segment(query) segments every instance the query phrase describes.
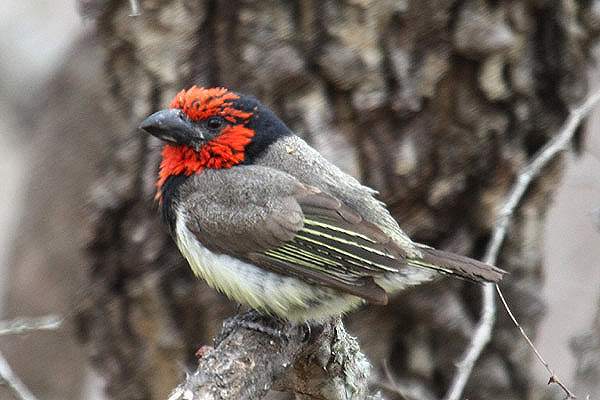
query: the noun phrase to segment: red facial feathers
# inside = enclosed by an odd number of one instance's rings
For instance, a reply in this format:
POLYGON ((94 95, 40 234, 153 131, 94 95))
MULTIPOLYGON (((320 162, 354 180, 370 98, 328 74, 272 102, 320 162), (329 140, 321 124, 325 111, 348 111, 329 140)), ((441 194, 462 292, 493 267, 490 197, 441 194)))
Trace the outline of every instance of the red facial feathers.
POLYGON ((174 175, 184 174, 188 176, 194 173, 199 173, 205 168, 229 168, 244 161, 244 151, 247 144, 251 141, 254 131, 241 125, 229 126, 223 129, 223 134, 207 144, 197 151, 188 146, 178 145, 166 145, 162 152, 162 161, 160 165, 159 178, 157 185, 159 190, 169 176, 174 175))
POLYGON ((185 89, 179 92, 172 101, 170 107, 172 109, 180 109, 191 119, 195 121, 202 120, 214 115, 220 115, 232 123, 236 123, 236 117, 246 121, 253 113, 241 111, 232 107, 232 100, 239 99, 239 96, 231 92, 224 88, 213 88, 207 89, 203 87, 199 88, 195 85, 186 91, 185 89))
POLYGON ((198 121, 214 115, 218 115, 235 124, 241 119, 241 123, 224 127, 219 136, 207 143, 197 151, 187 145, 166 145, 162 152, 162 160, 160 167, 156 198, 160 200, 162 196, 161 188, 169 176, 184 174, 188 176, 195 173, 199 173, 205 168, 229 168, 244 161, 244 152, 255 132, 245 126, 252 114, 233 108, 233 101, 240 97, 224 88, 215 88, 207 89, 194 86, 189 89, 180 91, 171 102, 170 108, 181 109, 191 120, 198 121))

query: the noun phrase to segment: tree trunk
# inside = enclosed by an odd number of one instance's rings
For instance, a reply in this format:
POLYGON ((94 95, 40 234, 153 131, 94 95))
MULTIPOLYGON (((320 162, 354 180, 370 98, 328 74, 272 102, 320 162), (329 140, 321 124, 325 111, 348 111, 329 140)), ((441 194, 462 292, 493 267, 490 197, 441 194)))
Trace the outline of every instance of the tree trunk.
MULTIPOLYGON (((405 231, 415 240, 474 257, 481 256, 498 208, 519 169, 557 130, 570 108, 586 94, 585 65, 591 39, 596 35, 600 21, 589 2, 528 0, 495 1, 301 1, 295 2, 142 0, 142 16, 133 18, 127 1, 83 1, 88 11, 94 9, 105 53, 106 77, 109 89, 102 100, 121 127, 102 164, 102 178, 92 184, 89 249, 93 284, 88 307, 82 312, 80 328, 92 345, 95 366, 107 379, 107 391, 116 399, 164 399, 182 378, 182 364, 193 367, 195 350, 213 340, 224 318, 235 313, 235 305, 194 277, 162 225, 153 197, 160 147, 155 139, 135 131, 137 124, 150 113, 166 106, 177 91, 187 86, 222 86, 256 96, 274 110, 291 128, 339 166, 377 190, 405 231)), ((348 325, 384 381, 383 359, 399 384, 420 387, 437 398, 444 395, 479 315, 479 286, 460 281, 444 279, 396 295, 387 307, 367 307, 346 317, 348 325)), ((510 272, 501 285, 517 317, 529 332, 534 332, 545 307, 538 294, 543 275, 541 248, 543 218, 562 167, 556 161, 528 192, 502 251, 499 265, 510 272)), ((479 362, 464 395, 470 399, 532 399, 535 385, 529 372, 531 352, 501 311, 492 341, 479 362)))

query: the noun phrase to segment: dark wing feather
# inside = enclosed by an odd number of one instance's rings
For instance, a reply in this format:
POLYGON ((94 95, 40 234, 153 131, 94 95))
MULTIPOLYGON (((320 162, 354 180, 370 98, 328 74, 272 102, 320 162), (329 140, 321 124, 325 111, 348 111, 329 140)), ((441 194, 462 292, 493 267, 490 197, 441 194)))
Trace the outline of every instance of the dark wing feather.
POLYGON ((295 197, 304 215, 304 225, 296 233, 293 239, 260 253, 252 253, 249 257, 253 263, 282 274, 295 276, 306 281, 330 287, 362 297, 376 304, 385 304, 388 300, 384 290, 375 284, 373 278, 389 272, 395 272, 406 265, 405 255, 397 245, 375 225, 363 219, 360 215, 337 199, 312 187, 307 187, 295 197))
POLYGON ((419 249, 422 257, 418 259, 412 258, 408 260, 411 265, 416 265, 432 269, 461 278, 476 282, 497 282, 501 280, 506 271, 492 265, 464 256, 428 247, 420 246, 419 249))
POLYGON ((244 166, 215 173, 210 169, 197 176, 189 187, 185 187, 182 196, 185 200, 186 226, 206 248, 214 252, 230 255, 283 275, 292 276, 311 283, 337 289, 341 291, 362 297, 374 303, 383 304, 388 300, 385 291, 375 283, 374 278, 389 272, 395 272, 406 265, 405 253, 384 233, 375 225, 363 219, 358 213, 335 198, 313 187, 301 184, 294 178, 282 172, 258 166, 244 166))
POLYGON ((387 300, 386 292, 374 282, 377 277, 403 269, 407 265, 426 268, 476 281, 498 281, 504 271, 492 266, 460 256, 415 244, 415 249, 421 254, 408 258, 404 250, 378 227, 336 198, 313 187, 302 184, 289 174, 266 167, 254 166, 241 166, 225 170, 207 170, 196 176, 179 190, 186 216, 186 226, 206 248, 214 252, 230 255, 283 275, 292 276, 310 283, 332 288, 361 297, 373 303, 384 304, 387 300))
POLYGON ((249 258, 256 264, 263 266, 273 271, 289 276, 294 276, 306 282, 329 287, 334 288, 347 293, 364 298, 373 304, 382 305, 387 304, 387 294, 382 288, 376 285, 372 278, 367 276, 346 282, 342 279, 308 268, 285 261, 269 255, 258 253, 252 253, 249 258))

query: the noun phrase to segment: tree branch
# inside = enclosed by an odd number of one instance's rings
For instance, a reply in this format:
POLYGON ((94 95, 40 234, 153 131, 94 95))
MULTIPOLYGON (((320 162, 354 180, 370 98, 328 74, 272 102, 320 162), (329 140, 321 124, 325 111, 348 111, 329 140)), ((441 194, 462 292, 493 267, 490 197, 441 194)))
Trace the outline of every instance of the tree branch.
POLYGON ((132 17, 141 15, 140 8, 138 1, 139 0, 129 0, 131 11, 129 15, 130 16, 132 17))
POLYGON ((355 339, 347 334, 340 319, 315 327, 300 326, 251 312, 227 320, 221 332, 215 341, 215 348, 203 349, 197 370, 191 374, 171 393, 169 400, 261 399, 269 389, 295 392, 309 399, 335 399, 366 398, 370 366, 365 356, 361 352, 355 339))
POLYGON ((500 298, 502 303, 510 318, 515 325, 519 329, 520 333, 525 339, 534 352, 536 356, 548 372, 550 376, 548 384, 555 383, 564 391, 567 396, 567 398, 571 398, 575 399, 576 397, 558 378, 554 372, 549 365, 542 356, 523 329, 510 309, 498 285, 496 283, 496 290, 500 298))
POLYGON ((38 400, 29 390, 16 374, 12 370, 8 362, 1 352, 0 354, 0 379, 6 383, 14 392, 18 397, 19 399, 26 400, 38 400))
POLYGON ((47 330, 56 330, 62 325, 63 319, 57 315, 50 315, 34 318, 19 317, 12 320, 4 320, 0 321, 0 336, 27 333, 32 331, 47 330))
MULTIPOLYGON (((505 238, 507 229, 517 207, 533 180, 539 176, 545 166, 562 151, 566 150, 581 122, 600 101, 600 90, 591 95, 583 104, 571 110, 569 117, 561 129, 532 159, 518 174, 516 182, 505 199, 492 233, 492 238, 488 245, 484 258, 485 262, 492 264, 496 263, 499 250, 505 238)), ((482 315, 470 344, 463 358, 458 364, 457 371, 445 398, 447 400, 459 400, 476 361, 490 339, 495 317, 494 284, 486 284, 482 289, 482 315)), ((555 382, 564 390, 568 397, 574 397, 570 391, 561 383, 546 363, 542 361, 551 375, 549 383, 555 382)), ((504 303, 506 309, 522 334, 537 354, 539 354, 510 311, 508 306, 504 303)), ((501 295, 500 288, 496 285, 497 292, 501 295)))
MULTIPOLYGON (((36 318, 29 318, 21 317, 10 320, 0 321, 0 336, 29 333, 29 332, 43 330, 56 330, 62 325, 63 319, 56 315, 47 315, 36 318)), ((0 352, 0 382, 4 382, 12 389, 19 399, 26 400, 38 400, 29 390, 16 374, 15 375, 6 359, 0 352)))

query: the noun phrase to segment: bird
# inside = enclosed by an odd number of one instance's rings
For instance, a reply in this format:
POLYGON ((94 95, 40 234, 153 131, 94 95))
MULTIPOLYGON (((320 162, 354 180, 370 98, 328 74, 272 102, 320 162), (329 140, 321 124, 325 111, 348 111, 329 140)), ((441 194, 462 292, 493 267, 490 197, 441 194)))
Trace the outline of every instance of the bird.
POLYGON ((195 86, 177 92, 169 108, 152 113, 139 125, 140 129, 164 142, 158 173, 156 197, 162 216, 175 243, 195 274, 217 290, 259 312, 297 323, 321 323, 354 310, 367 303, 385 306, 390 294, 433 279, 441 274, 453 276, 476 282, 498 282, 505 272, 498 267, 412 241, 401 229, 384 204, 376 198, 377 192, 341 170, 293 132, 276 114, 254 97, 220 87, 208 88, 195 86))

